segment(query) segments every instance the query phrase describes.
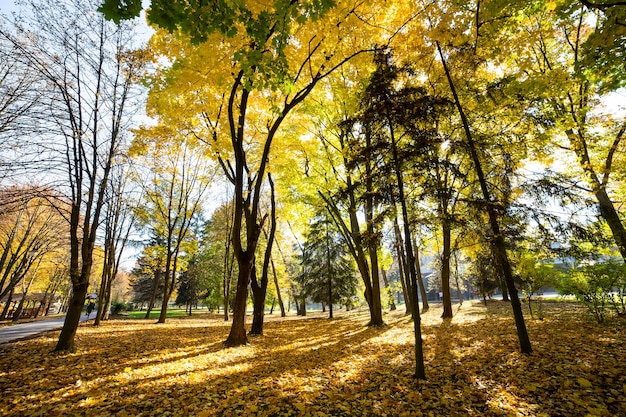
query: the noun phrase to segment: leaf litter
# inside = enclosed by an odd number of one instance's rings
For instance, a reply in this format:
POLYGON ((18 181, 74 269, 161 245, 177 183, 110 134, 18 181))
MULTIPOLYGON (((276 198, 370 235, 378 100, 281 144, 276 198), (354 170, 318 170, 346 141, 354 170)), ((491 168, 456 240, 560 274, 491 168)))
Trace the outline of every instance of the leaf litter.
POLYGON ((0 346, 0 413, 5 416, 53 416, 57 415, 122 416, 311 416, 626 416, 626 323, 620 320, 599 326, 575 308, 563 308, 562 304, 548 305, 546 320, 526 320, 534 351, 532 355, 520 354, 509 306, 497 301, 485 306, 465 302, 450 322, 440 320, 441 309, 436 307, 422 316, 427 381, 413 380, 414 362, 412 322, 399 311, 385 313, 385 327, 365 327, 369 317, 366 311, 341 312, 333 321, 320 314, 282 319, 268 314, 263 336, 251 337, 247 347, 223 348, 230 327, 218 315, 203 314, 156 324, 150 320, 114 319, 99 326, 82 325, 77 332, 77 353, 52 353, 59 332, 49 333, 38 338, 0 346))

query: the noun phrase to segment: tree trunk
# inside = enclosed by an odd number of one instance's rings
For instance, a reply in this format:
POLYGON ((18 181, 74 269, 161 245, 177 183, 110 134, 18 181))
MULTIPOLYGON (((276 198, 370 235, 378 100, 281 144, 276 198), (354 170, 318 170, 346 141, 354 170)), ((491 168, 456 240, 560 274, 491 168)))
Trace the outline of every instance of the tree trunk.
POLYGON ((386 293, 387 293, 388 298, 388 302, 390 306, 390 311, 394 311, 396 310, 396 306, 394 300, 393 293, 390 287, 386 272, 383 268, 381 272, 386 293))
POLYGON ((88 275, 86 280, 81 276, 81 281, 73 286, 73 292, 69 302, 64 324, 56 346, 55 351, 67 351, 72 352, 76 351, 74 341, 75 337, 80 320, 88 289, 89 284, 88 275))
POLYGON ((260 285, 257 281, 256 274, 256 267, 253 265, 251 276, 251 284, 253 304, 253 317, 250 331, 250 335, 262 335, 263 333, 264 316, 265 308, 265 302, 268 282, 262 278, 260 285))
POLYGON ((402 165, 398 155, 396 140, 392 124, 390 124, 390 132, 392 147, 392 152, 398 192, 398 196, 401 207, 404 232, 404 238, 408 269, 408 274, 410 278, 411 287, 410 296, 414 330, 414 336, 415 370, 414 377, 421 380, 426 379, 424 361, 421 330, 421 321, 416 290, 418 287, 416 267, 416 261, 411 242, 411 233, 407 206, 405 198, 402 165))
POLYGON ((327 224, 326 237, 326 256, 328 280, 327 284, 329 311, 329 319, 333 319, 333 299, 332 294, 333 296, 332 287, 332 265, 330 260, 331 256, 330 251, 330 238, 328 230, 328 226, 327 224))
MULTIPOLYGON (((611 170, 607 168, 601 180, 599 174, 593 167, 589 153, 584 131, 584 126, 580 126, 576 134, 571 128, 565 132, 578 158, 580 164, 587 177, 589 183, 597 200, 601 215, 605 220, 610 229, 621 256, 626 262, 626 231, 622 222, 620 216, 606 190, 611 170)), ((626 125, 624 125, 617 134, 611 146, 605 163, 605 167, 610 167, 613 161, 614 152, 618 149, 626 131, 626 125)))
POLYGON ((31 285, 35 277, 37 270, 31 275, 31 277, 28 283, 23 290, 22 298, 19 303, 15 313, 13 319, 14 322, 18 320, 20 317, 22 313, 25 300, 31 285))
POLYGON ((404 250, 404 245, 399 226, 396 218, 394 218, 394 225, 395 243, 398 260, 399 273, 403 291, 403 295, 405 306, 405 315, 409 315, 412 311, 410 299, 410 284, 407 279, 408 278, 405 272, 408 271, 404 250))
POLYGON ((232 323, 229 335, 224 344, 228 347, 233 347, 247 344, 247 338, 245 321, 248 297, 248 289, 251 279, 251 275, 254 265, 254 257, 247 253, 240 254, 239 269, 236 291, 232 315, 232 323))
POLYGON ((413 244, 415 255, 415 267, 418 283, 422 304, 422 313, 429 311, 429 305, 427 297, 427 293, 426 289, 421 272, 421 268, 419 256, 419 248, 414 238, 413 240, 413 244))
POLYGON ((447 319, 451 319, 453 315, 451 299, 450 282, 450 266, 451 244, 451 228, 448 220, 444 219, 442 224, 443 246, 441 271, 441 275, 443 299, 443 312, 440 318, 447 319))
POLYGON ((162 324, 166 322, 168 303, 174 286, 175 280, 176 271, 175 264, 176 264, 175 257, 176 255, 172 252, 171 241, 171 237, 169 237, 167 247, 167 253, 164 277, 164 281, 163 296, 161 304, 161 309, 159 314, 159 318, 157 323, 162 324), (172 268, 172 264, 174 264, 174 268, 172 268))
POLYGON ((605 187, 596 186, 594 192, 599 205, 600 213, 607 223, 611 231, 617 246, 624 261, 626 261, 626 231, 618 213, 613 203, 607 193, 605 187))
POLYGON ((0 320, 5 320, 7 317, 10 307, 12 303, 12 299, 14 292, 14 287, 11 287, 9 291, 7 301, 5 304, 1 314, 0 315, 0 320))
POLYGON ((254 306, 253 321, 250 333, 254 335, 259 335, 263 334, 265 303, 269 278, 269 270, 272 258, 271 259, 276 229, 276 216, 275 193, 274 183, 271 174, 268 172, 268 182, 270 186, 270 214, 269 218, 270 224, 270 232, 267 238, 267 244, 264 255, 262 270, 261 282, 257 286, 256 273, 256 268, 253 268, 251 278, 254 306))
POLYGON ((485 201, 493 238, 493 244, 508 288, 519 340, 520 346, 522 353, 531 354, 532 350, 522 311, 521 305, 515 285, 512 269, 507 256, 505 242, 500 227, 495 209, 493 205, 487 183, 478 154, 471 131, 470 126, 461 104, 449 71, 444 55, 438 42, 436 42, 437 49, 446 75, 453 98, 463 124, 468 146, 481 189, 485 201))
POLYGON ((148 304, 147 310, 144 319, 149 319, 150 318, 150 314, 152 310, 154 307, 156 300, 156 296, 158 292, 158 288, 160 283, 160 275, 161 275, 160 271, 155 271, 154 276, 154 283, 152 292, 150 300, 148 304))
POLYGON ((281 312, 281 317, 286 317, 286 314, 284 305, 281 294, 275 267, 273 259, 271 261, 271 265, 273 276, 277 297, 278 302, 281 312))

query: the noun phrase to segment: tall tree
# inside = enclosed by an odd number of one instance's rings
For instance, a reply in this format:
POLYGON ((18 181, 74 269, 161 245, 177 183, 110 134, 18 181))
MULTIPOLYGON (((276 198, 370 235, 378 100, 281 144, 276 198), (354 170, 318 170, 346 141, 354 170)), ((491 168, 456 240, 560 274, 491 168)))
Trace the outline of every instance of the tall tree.
POLYGON ((40 120, 46 126, 45 143, 41 144, 49 163, 40 168, 56 170, 48 178, 60 179, 58 185, 71 205, 67 217, 70 227, 70 275, 72 283, 72 295, 62 331, 55 349, 59 351, 71 351, 75 349, 74 340, 89 284, 93 264, 94 247, 98 233, 106 190, 115 156, 123 145, 132 106, 129 102, 135 81, 143 63, 140 55, 130 51, 134 36, 132 23, 117 25, 106 21, 102 15, 93 12, 97 6, 96 2, 47 0, 42 2, 28 1, 23 4, 28 7, 23 19, 13 26, 17 34, 12 41, 32 67, 46 80, 48 102, 45 117, 40 120))
POLYGON ((527 45, 531 48, 520 49, 517 64, 527 77, 522 86, 527 89, 531 85, 537 91, 532 102, 533 109, 548 130, 555 133, 553 137, 554 146, 547 150, 552 154, 555 149, 565 150, 573 156, 578 164, 580 173, 588 184, 587 191, 595 198, 600 214, 606 221, 622 257, 626 260, 626 229, 617 202, 619 198, 623 163, 621 158, 626 132, 626 117, 613 109, 605 109, 608 96, 626 84, 623 56, 626 52, 626 26, 622 25, 626 17, 626 6, 608 3, 555 1, 547 10, 537 11, 533 8, 524 10, 522 24, 529 36, 527 45))
POLYGON ((509 292, 515 320, 520 347, 522 352, 528 354, 532 353, 532 349, 527 331, 515 282, 512 269, 506 250, 505 238, 502 232, 495 207, 492 200, 492 194, 489 188, 482 166, 475 140, 471 130, 470 124, 456 89, 452 76, 441 47, 438 41, 436 43, 437 51, 441 60, 454 102, 460 117, 467 142, 468 148, 479 183, 484 200, 492 235, 494 251, 498 264, 501 268, 509 292))
POLYGON ((227 200, 214 211, 210 219, 205 222, 199 249, 200 258, 206 262, 206 268, 213 270, 218 272, 221 278, 221 303, 223 307, 224 321, 229 321, 229 313, 231 306, 232 286, 233 278, 235 275, 235 261, 232 249, 232 225, 234 204, 232 200, 227 200))
POLYGON ((166 82, 156 81, 153 85, 151 100, 152 109, 168 116, 168 120, 189 129, 211 146, 234 190, 233 250, 238 264, 238 277, 231 330, 226 342, 229 347, 243 344, 247 342, 245 320, 248 291, 255 263, 259 238, 265 221, 259 210, 262 195, 268 187, 267 176, 273 142, 287 116, 303 102, 320 81, 361 52, 351 26, 359 21, 352 4, 334 8, 331 1, 306 3, 279 0, 267 5, 225 2, 209 3, 198 1, 153 2, 148 19, 173 33, 158 32, 153 43, 158 54, 166 55, 175 65, 162 70, 167 74, 166 82), (183 102, 185 111, 178 110, 183 102), (210 67, 209 75, 203 72, 210 67), (178 97, 168 101, 166 97, 178 97))

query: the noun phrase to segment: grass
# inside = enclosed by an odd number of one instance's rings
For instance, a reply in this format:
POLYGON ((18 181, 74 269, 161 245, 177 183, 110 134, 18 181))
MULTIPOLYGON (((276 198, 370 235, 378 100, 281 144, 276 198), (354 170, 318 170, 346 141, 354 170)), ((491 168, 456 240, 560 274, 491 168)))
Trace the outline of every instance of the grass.
POLYGON ((265 335, 251 338, 248 346, 227 349, 222 346, 231 325, 220 316, 207 313, 169 319, 164 325, 137 319, 109 320, 99 328, 83 324, 77 332, 77 353, 52 354, 58 332, 47 333, 39 338, 0 346, 0 415, 13 416, 47 415, 122 416, 314 416, 607 416, 626 415, 626 326, 622 320, 600 325, 588 319, 584 308, 577 304, 549 303, 544 320, 526 320, 534 350, 532 355, 520 355, 510 307, 494 300, 487 305, 464 303, 450 322, 440 320, 441 309, 438 305, 422 316, 427 381, 413 380, 414 358, 412 323, 401 311, 385 313, 386 325, 380 328, 366 327, 367 311, 337 312, 337 318, 329 321, 326 314, 315 313, 303 318, 292 316, 282 319, 275 314, 266 318, 265 335))

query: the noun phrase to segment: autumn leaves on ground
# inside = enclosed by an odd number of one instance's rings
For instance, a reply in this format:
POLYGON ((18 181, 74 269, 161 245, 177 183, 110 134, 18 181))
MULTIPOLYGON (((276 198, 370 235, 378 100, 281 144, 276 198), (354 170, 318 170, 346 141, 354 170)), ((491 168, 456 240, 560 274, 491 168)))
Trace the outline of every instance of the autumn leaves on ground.
POLYGON ((78 352, 69 354, 52 354, 58 331, 30 340, 0 346, 1 386, 0 410, 3 415, 95 415, 298 416, 461 416, 605 416, 626 415, 626 323, 620 321, 599 325, 587 318, 579 306, 559 303, 548 306, 546 320, 527 320, 535 352, 529 356, 519 354, 509 307, 504 302, 491 302, 487 308, 466 301, 450 323, 439 319, 441 310, 434 308, 423 316, 424 342, 428 380, 419 382, 412 378, 414 366, 411 321, 399 311, 386 314, 384 328, 366 328, 367 312, 340 312, 332 322, 319 313, 304 317, 268 317, 264 336, 253 338, 248 346, 229 349, 222 347, 230 326, 217 316, 195 315, 189 318, 171 319, 164 325, 155 325, 153 320, 114 319, 97 328, 81 325, 77 336, 78 352))

